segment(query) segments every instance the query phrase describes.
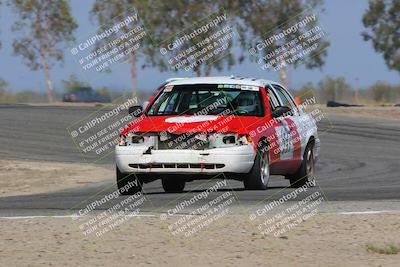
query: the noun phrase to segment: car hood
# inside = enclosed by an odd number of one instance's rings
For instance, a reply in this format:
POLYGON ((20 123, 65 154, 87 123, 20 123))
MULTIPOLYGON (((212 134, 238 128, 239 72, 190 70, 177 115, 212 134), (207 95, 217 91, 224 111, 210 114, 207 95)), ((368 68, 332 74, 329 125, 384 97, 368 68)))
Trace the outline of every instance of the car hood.
POLYGON ((247 134, 250 129, 263 118, 258 117, 240 116, 226 116, 204 115, 198 116, 186 115, 184 116, 143 116, 134 120, 123 130, 122 134, 125 135, 129 132, 168 132, 174 134, 178 134, 199 132, 230 132, 240 134, 247 134))

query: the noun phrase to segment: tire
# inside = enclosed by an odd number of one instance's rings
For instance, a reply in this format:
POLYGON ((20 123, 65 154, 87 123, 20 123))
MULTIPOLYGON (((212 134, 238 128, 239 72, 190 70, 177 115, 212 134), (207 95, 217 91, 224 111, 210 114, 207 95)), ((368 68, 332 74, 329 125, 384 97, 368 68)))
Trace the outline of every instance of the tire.
POLYGON ((117 185, 120 195, 132 195, 138 192, 142 191, 142 185, 141 181, 136 178, 134 174, 123 173, 118 169, 120 168, 116 167, 116 177, 117 185))
POLYGON ((253 167, 248 176, 244 181, 244 186, 246 190, 263 190, 267 189, 270 176, 269 163, 270 162, 269 157, 268 146, 266 142, 260 141, 263 142, 259 144, 257 153, 253 167))
POLYGON ((177 177, 163 177, 162 180, 162 184, 163 188, 166 193, 182 193, 185 187, 185 180, 177 177))
POLYGON ((294 175, 289 176, 290 183, 291 187, 295 188, 299 188, 309 183, 310 187, 315 186, 315 161, 313 147, 313 143, 308 143, 304 152, 303 159, 303 160, 299 169, 294 175))

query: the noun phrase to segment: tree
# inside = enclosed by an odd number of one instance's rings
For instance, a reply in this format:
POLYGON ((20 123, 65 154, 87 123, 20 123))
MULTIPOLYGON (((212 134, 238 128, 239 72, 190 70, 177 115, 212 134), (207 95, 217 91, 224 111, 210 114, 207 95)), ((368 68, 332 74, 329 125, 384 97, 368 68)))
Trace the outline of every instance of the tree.
POLYGON ((9 103, 12 97, 9 93, 7 89, 8 89, 8 83, 4 80, 0 78, 0 103, 9 103))
MULTIPOLYGON (((0 0, 0 6, 1 8, 2 2, 2 0, 0 0)), ((2 45, 1 41, 0 39, 0 50, 2 45)), ((1 10, 2 9, 0 9, 0 10, 1 10)))
MULTIPOLYGON (((8 86, 8 83, 4 80, 0 78, 0 95, 4 94, 5 91, 8 86)), ((2 0, 0 0, 0 8, 2 4, 2 0)), ((0 48, 1 50, 1 46, 2 44, 0 39, 0 41, 0 48)))
POLYGON ((83 88, 90 88, 90 86, 89 84, 85 82, 79 81, 76 75, 70 75, 69 80, 64 80, 62 81, 64 89, 67 93, 73 93, 82 89, 83 88))
POLYGON ((327 76, 324 80, 319 83, 319 92, 323 101, 339 101, 349 97, 352 95, 352 87, 346 81, 344 77, 334 78, 327 76))
POLYGON ((4 80, 0 78, 0 91, 4 92, 8 87, 8 83, 4 80))
MULTIPOLYGON (((160 53, 160 44, 165 41, 172 40, 177 37, 177 34, 186 28, 195 27, 196 22, 207 17, 210 13, 218 11, 219 4, 211 1, 173 0, 166 2, 160 1, 138 0, 96 0, 91 12, 93 18, 94 16, 100 25, 110 25, 118 15, 123 18, 127 16, 130 10, 134 7, 137 11, 140 19, 143 23, 147 34, 147 38, 143 39, 141 47, 133 52, 129 53, 129 64, 132 87, 132 92, 135 92, 137 88, 137 63, 139 58, 142 57, 144 62, 141 67, 155 67, 162 71, 171 70, 166 57, 160 53)), ((233 65, 232 55, 230 54, 210 65, 202 64, 193 68, 197 75, 210 75, 212 67, 221 70, 224 63, 229 66, 233 65)), ((203 35, 186 43, 178 50, 180 51, 192 45, 197 41, 205 39, 203 35)), ((132 28, 126 27, 122 29, 122 33, 128 32, 132 28)))
POLYGON ((369 3, 369 7, 364 15, 362 20, 364 27, 368 29, 361 34, 366 42, 370 40, 376 52, 384 54, 382 55, 389 69, 400 71, 400 0, 371 0, 369 3))
MULTIPOLYGON (((303 102, 307 99, 314 97, 319 98, 316 96, 317 90, 312 82, 308 82, 302 86, 299 90, 293 90, 296 97, 297 97, 303 102)), ((315 99, 318 100, 320 99, 315 99)))
POLYGON ((14 53, 23 57, 27 66, 32 70, 43 69, 45 76, 48 101, 53 103, 53 85, 50 76, 50 71, 53 61, 63 61, 63 56, 64 42, 73 40, 73 31, 78 27, 71 15, 69 4, 64 0, 55 1, 49 0, 10 0, 12 6, 20 18, 13 26, 13 31, 23 34, 18 39, 14 40, 13 45, 14 53))
MULTIPOLYGON (((123 20, 134 12, 133 9, 134 7, 138 13, 138 16, 142 16, 151 15, 153 10, 152 1, 144 0, 96 0, 92 8, 91 13, 92 18, 95 18, 98 22, 98 24, 112 26, 112 24, 117 23, 116 19, 119 18, 123 20)), ((136 95, 137 85, 137 62, 141 54, 142 46, 138 49, 133 51, 128 54, 128 60, 130 71, 131 85, 132 95, 136 95)), ((117 33, 111 34, 109 39, 101 41, 96 43, 96 50, 100 45, 104 45, 104 42, 110 41, 112 39, 114 40, 120 36, 129 32, 134 28, 131 28, 138 24, 133 24, 131 25, 125 26, 117 33)))
MULTIPOLYGON (((145 18, 146 25, 150 30, 152 38, 152 43, 144 52, 146 55, 146 61, 144 66, 158 67, 162 71, 172 70, 177 71, 181 69, 172 69, 170 65, 167 60, 178 56, 184 51, 188 51, 191 47, 197 46, 198 49, 183 58, 188 58, 196 52, 201 50, 198 45, 222 29, 222 25, 227 26, 228 23, 233 27, 236 19, 235 15, 238 10, 237 7, 240 1, 206 1, 184 0, 172 0, 167 2, 157 1, 156 6, 154 7, 152 15, 145 18), (188 35, 211 21, 218 16, 224 15, 227 17, 227 25, 223 22, 214 27, 209 27, 207 31, 202 32, 180 44, 179 49, 175 49, 169 53, 167 57, 160 53, 160 48, 175 42, 184 35, 188 35), (226 14, 224 9, 225 6, 230 8, 233 12, 226 14)), ((191 60, 197 63, 190 69, 195 72, 197 76, 210 76, 213 68, 219 71, 226 67, 230 69, 237 61, 242 62, 242 57, 235 58, 233 51, 234 45, 233 39, 227 39, 223 42, 226 46, 221 55, 214 56, 206 60, 191 60)), ((207 51, 216 51, 216 49, 211 49, 207 51)))
POLYGON ((394 86, 391 85, 384 82, 378 81, 378 82, 369 87, 367 90, 372 96, 373 100, 377 102, 393 102, 396 100, 398 92, 395 92, 399 89, 394 86))
POLYGON ((109 99, 112 99, 112 89, 111 91, 108 87, 104 86, 103 87, 97 88, 95 90, 96 93, 101 96, 109 99))
MULTIPOLYGON (((319 9, 323 0, 252 0, 242 4, 239 15, 242 18, 238 28, 242 36, 242 44, 246 49, 251 48, 256 52, 260 52, 260 57, 253 56, 249 57, 254 60, 261 60, 261 63, 268 64, 272 62, 268 57, 278 49, 285 48, 289 50, 287 44, 296 39, 300 40, 300 36, 318 27, 318 19, 315 15, 313 21, 309 21, 305 26, 297 27, 297 31, 289 29, 306 18, 307 13, 314 12, 311 8, 319 9), (263 49, 256 51, 260 48, 260 42, 275 36, 280 36, 282 37, 272 39, 263 49)), ((323 37, 318 39, 313 40, 312 44, 316 44, 317 48, 313 50, 297 61, 289 62, 284 58, 272 57, 277 61, 271 65, 278 71, 278 74, 283 85, 288 86, 289 82, 287 73, 288 63, 295 68, 303 62, 306 68, 310 69, 315 68, 321 68, 324 64, 327 53, 326 49, 329 44, 323 37)), ((301 50, 305 51, 312 45, 305 43, 309 46, 304 46, 301 50)), ((297 44, 304 44, 302 40, 297 44)))
POLYGON ((4 80, 0 78, 0 89, 2 90, 4 90, 8 87, 8 83, 4 80))

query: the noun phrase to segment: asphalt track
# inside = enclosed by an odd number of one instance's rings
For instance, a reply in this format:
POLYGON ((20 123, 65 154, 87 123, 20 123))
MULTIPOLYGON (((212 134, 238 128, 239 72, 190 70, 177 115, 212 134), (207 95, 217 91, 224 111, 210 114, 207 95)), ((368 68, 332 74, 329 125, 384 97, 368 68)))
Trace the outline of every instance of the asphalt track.
MULTIPOLYGON (((381 201, 391 201, 393 208, 400 208, 400 126, 398 122, 378 119, 357 118, 327 114, 327 118, 319 124, 321 143, 321 156, 317 166, 317 187, 308 190, 305 195, 317 191, 321 192, 327 202, 333 203, 344 201, 360 202, 381 201)), ((37 107, 21 105, 0 105, 0 159, 23 159, 68 162, 82 162, 82 156, 73 143, 66 130, 67 127, 84 116, 93 112, 96 108, 70 107, 37 107)), ((115 191, 114 176, 110 180, 84 188, 78 188, 44 194, 0 198, 0 216, 47 213, 52 214, 69 214, 84 207, 91 202, 115 191)), ((264 191, 245 191, 241 182, 229 181, 225 188, 210 194, 209 198, 213 198, 226 192, 231 192, 235 197, 235 205, 245 210, 279 199, 293 191, 288 185, 288 181, 279 176, 273 176, 271 180, 269 189, 264 191)), ((147 211, 158 211, 168 209, 183 201, 201 193, 217 181, 198 181, 187 184, 185 192, 180 194, 168 194, 164 193, 159 180, 145 185, 144 189, 147 200, 140 209, 147 211)), ((114 168, 113 158, 110 156, 98 164, 114 168)), ((107 209, 125 197, 120 197, 107 202, 101 209, 107 209)), ((206 200, 202 198, 195 205, 204 204, 206 200)))

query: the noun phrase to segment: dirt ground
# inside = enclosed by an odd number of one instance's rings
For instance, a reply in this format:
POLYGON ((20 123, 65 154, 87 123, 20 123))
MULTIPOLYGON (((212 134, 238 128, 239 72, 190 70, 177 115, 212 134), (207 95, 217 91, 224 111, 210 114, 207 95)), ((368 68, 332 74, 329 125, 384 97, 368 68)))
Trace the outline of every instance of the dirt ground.
POLYGON ((372 215, 326 215, 316 215, 280 237, 262 236, 244 215, 228 215, 210 225, 189 238, 173 236, 168 229, 168 221, 162 221, 157 217, 133 217, 109 232, 99 237, 93 236, 84 236, 77 223, 70 218, 41 218, 10 220, 0 218, 0 230, 2 234, 2 241, 0 245, 0 266, 143 266, 147 265, 164 266, 335 266, 399 266, 400 254, 389 255, 367 250, 369 246, 383 247, 389 245, 400 246, 400 214, 372 215))
POLYGON ((108 179, 114 179, 115 174, 113 170, 108 169, 93 165, 36 161, 14 160, 0 160, 0 197, 15 195, 22 195, 47 192, 52 191, 61 190, 78 186, 83 186, 108 179))
MULTIPOLYGON (((0 218, 1 241, 0 246, 0 266, 142 266, 146 265, 167 266, 356 266, 400 266, 400 251, 393 251, 398 254, 387 254, 387 246, 391 245, 396 249, 400 249, 400 213, 389 214, 347 215, 325 213, 315 215, 279 237, 270 234, 265 236, 260 233, 256 225, 249 221, 248 215, 232 214, 223 217, 188 237, 182 234, 174 235, 168 227, 176 221, 177 217, 160 220, 159 215, 139 217, 131 217, 117 216, 124 219, 122 223, 100 236, 93 234, 85 235, 81 223, 91 219, 93 215, 75 220, 69 217, 18 218, 14 219, 0 218)), ((8 160, 1 160, 0 165, 0 180, 1 196, 36 193, 64 189, 71 187, 82 186, 113 177, 114 173, 110 170, 91 165, 8 160)))
POLYGON ((310 107, 312 110, 317 108, 327 114, 344 115, 351 117, 380 118, 386 120, 393 120, 400 121, 400 107, 374 107, 370 106, 362 107, 345 107, 329 108, 325 106, 321 105, 315 105, 310 107))

